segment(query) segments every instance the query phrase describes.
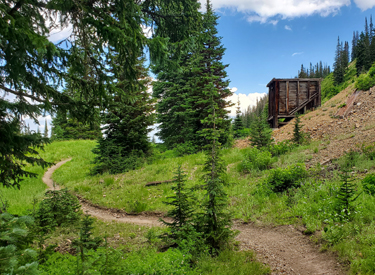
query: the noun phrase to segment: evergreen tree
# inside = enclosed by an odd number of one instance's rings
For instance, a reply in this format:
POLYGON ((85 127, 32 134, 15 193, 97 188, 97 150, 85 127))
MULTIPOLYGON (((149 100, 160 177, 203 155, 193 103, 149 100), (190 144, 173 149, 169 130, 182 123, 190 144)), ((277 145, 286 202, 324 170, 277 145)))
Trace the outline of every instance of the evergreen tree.
POLYGON ((358 195, 355 189, 355 185, 353 184, 353 180, 350 179, 349 171, 344 169, 343 174, 340 175, 342 182, 340 187, 338 191, 337 190, 337 195, 336 199, 337 203, 336 205, 337 211, 341 220, 347 220, 351 218, 354 214, 354 208, 353 204, 358 197, 359 197, 360 193, 358 195))
MULTIPOLYGON (((213 113, 202 120, 206 128, 201 132, 202 136, 207 142, 205 149, 206 160, 203 171, 205 172, 203 179, 205 183, 204 188, 205 193, 204 200, 202 204, 203 208, 203 212, 198 215, 197 222, 197 230, 202 233, 211 249, 211 253, 215 253, 216 250, 224 248, 235 234, 231 230, 232 221, 227 208, 228 206, 228 200, 227 195, 224 190, 225 177, 226 169, 221 157, 220 142, 219 143, 220 134, 216 126, 216 122, 221 120, 220 116, 216 116, 216 112, 220 110, 214 99, 215 92, 211 91, 212 94, 211 105, 206 108, 213 113)), ((206 16, 210 16, 211 11, 211 6, 209 1, 207 1, 207 12, 206 16)))
POLYGON ((293 134, 293 142, 300 145, 302 144, 304 140, 304 136, 301 130, 303 126, 301 123, 300 116, 296 114, 294 127, 293 134))
POLYGON ((172 222, 167 222, 163 220, 161 221, 171 229, 171 234, 167 236, 174 239, 181 237, 181 233, 186 229, 186 224, 191 223, 191 219, 193 214, 193 204, 192 195, 191 191, 187 189, 185 184, 187 176, 181 168, 181 165, 179 165, 175 173, 174 182, 176 185, 171 187, 175 194, 171 197, 167 197, 168 201, 164 202, 165 204, 173 207, 167 214, 168 217, 172 218, 172 222))
POLYGON ((242 115, 242 117, 243 123, 245 128, 250 128, 253 121, 254 121, 256 117, 258 117, 262 114, 266 107, 268 103, 268 95, 265 95, 265 96, 259 99, 257 98, 255 106, 248 106, 248 107, 242 115))
POLYGON ((301 68, 298 74, 298 77, 301 78, 305 78, 309 77, 307 75, 304 67, 303 64, 301 64, 301 68))
POLYGON ((98 146, 92 151, 96 154, 95 161, 97 165, 94 169, 93 173, 101 173, 108 172, 113 174, 125 172, 136 168, 143 164, 144 159, 150 152, 150 143, 147 134, 151 131, 148 127, 154 124, 153 105, 154 101, 149 93, 147 92, 148 86, 151 82, 146 69, 144 66, 145 59, 143 57, 136 66, 138 83, 127 81, 125 77, 119 80, 118 87, 126 91, 134 100, 129 102, 128 97, 121 97, 122 93, 115 96, 113 101, 109 108, 102 114, 102 120, 104 136, 99 138, 98 146))
POLYGON ((216 27, 218 17, 211 11, 211 15, 204 15, 202 30, 194 36, 195 46, 191 50, 184 53, 180 62, 180 69, 175 71, 163 70, 158 75, 159 82, 155 83, 154 92, 155 97, 159 99, 157 107, 158 115, 158 122, 161 123, 159 135, 170 149, 179 144, 187 143, 196 150, 204 147, 204 143, 199 134, 204 127, 202 120, 206 118, 210 114, 206 112, 210 99, 206 90, 214 89, 216 92, 215 97, 215 101, 221 108, 216 115, 222 119, 217 124, 217 128, 220 129, 220 141, 225 144, 229 138, 231 123, 226 108, 232 105, 227 98, 233 94, 228 88, 229 82, 226 78, 227 74, 225 70, 227 66, 222 64, 222 60, 225 50, 221 43, 221 39, 218 35, 216 27))
POLYGON ((242 135, 241 131, 244 129, 243 123, 241 117, 240 102, 238 98, 238 106, 236 112, 236 118, 235 118, 233 126, 234 138, 240 138, 242 135))
POLYGON ((340 41, 340 36, 337 40, 336 52, 335 61, 333 65, 333 76, 335 84, 337 85, 341 84, 344 80, 345 71, 345 67, 343 65, 343 49, 342 44, 340 41))
POLYGON ((264 108, 264 110, 260 116, 256 116, 251 125, 250 130, 250 141, 252 145, 252 146, 256 146, 259 148, 265 148, 269 147, 272 141, 272 130, 269 125, 267 121, 268 115, 267 116, 268 108, 264 108))
POLYGON ((62 0, 50 1, 19 1, 11 0, 3 3, 1 8, 2 14, 0 31, 1 72, 0 91, 16 96, 16 102, 0 98, 0 180, 3 185, 9 187, 13 186, 18 187, 22 176, 37 176, 23 169, 25 163, 35 164, 45 166, 49 164, 37 155, 36 147, 43 147, 48 140, 35 133, 19 135, 22 117, 28 116, 35 120, 43 111, 54 112, 58 107, 68 111, 76 117, 89 116, 96 106, 104 106, 112 102, 112 95, 120 92, 117 85, 118 71, 112 71, 113 52, 119 53, 116 61, 122 69, 126 79, 136 81, 134 68, 138 58, 147 44, 152 62, 165 59, 167 52, 166 43, 179 43, 190 36, 191 32, 199 27, 200 15, 197 9, 198 0, 160 0, 140 1, 126 0, 118 2, 112 1, 67 2, 62 0), (65 83, 85 66, 80 60, 89 60, 95 69, 95 77, 73 79, 81 98, 86 101, 78 100, 62 93, 65 83), (67 39, 65 43, 54 44, 48 40, 51 31, 55 27, 67 25, 69 23, 73 25, 71 39, 67 39), (155 34, 149 39, 145 37, 141 25, 155 25, 155 34), (82 51, 77 51, 76 42, 91 36, 89 43, 85 44, 82 51), (96 88, 87 89, 90 85, 96 88), (35 100, 32 104, 27 100, 35 100), (71 71, 68 75, 68 67, 71 71), (68 42, 69 48, 65 47, 68 42))
POLYGON ((187 84, 189 77, 191 77, 191 67, 189 63, 192 53, 183 53, 180 58, 179 63, 179 68, 177 69, 160 66, 153 69, 157 74, 158 81, 153 83, 153 95, 158 101, 156 107, 158 127, 159 131, 157 134, 167 147, 167 148, 171 149, 180 144, 190 144, 190 146, 196 145, 196 132, 199 131, 194 111, 188 103, 190 88, 187 84))
POLYGON ((371 66, 370 47, 369 36, 362 32, 360 35, 358 42, 357 49, 357 60, 356 65, 357 71, 357 75, 361 74, 363 72, 367 71, 371 66))
POLYGON ((355 31, 353 31, 352 47, 351 60, 352 61, 354 61, 357 57, 357 47, 358 39, 355 31))

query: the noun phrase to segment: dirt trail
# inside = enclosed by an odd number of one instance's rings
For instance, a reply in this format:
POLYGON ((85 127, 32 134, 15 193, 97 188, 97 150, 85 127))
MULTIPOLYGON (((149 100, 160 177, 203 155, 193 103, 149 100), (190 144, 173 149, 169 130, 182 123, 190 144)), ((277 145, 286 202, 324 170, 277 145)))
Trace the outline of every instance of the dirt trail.
MULTIPOLYGON (((309 237, 305 236, 299 231, 292 226, 282 226, 273 228, 256 226, 253 224, 243 224, 240 222, 236 222, 233 228, 240 231, 240 235, 236 236, 242 250, 255 250, 259 260, 264 263, 270 265, 273 274, 289 274, 293 275, 297 274, 306 275, 338 275, 345 274, 341 267, 333 256, 327 253, 320 253, 317 246, 315 246, 309 241, 309 237)), ((106 221, 114 221, 124 223, 130 223, 145 226, 160 226, 159 217, 155 216, 136 215, 129 215, 112 209, 103 209, 84 200, 80 199, 83 211, 99 219, 106 221)), ((50 168, 43 177, 44 183, 52 190, 54 189, 59 190, 60 186, 54 184, 51 178, 54 171, 72 159, 68 159, 60 162, 50 168)))

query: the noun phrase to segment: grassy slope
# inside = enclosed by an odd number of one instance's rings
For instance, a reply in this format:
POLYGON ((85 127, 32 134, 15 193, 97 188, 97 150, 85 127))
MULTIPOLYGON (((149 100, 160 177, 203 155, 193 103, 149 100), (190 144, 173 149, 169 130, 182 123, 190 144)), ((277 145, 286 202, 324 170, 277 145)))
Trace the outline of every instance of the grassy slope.
MULTIPOLYGON (((27 170, 38 174, 37 178, 26 178, 21 184, 21 190, 9 189, 0 187, 0 193, 5 200, 9 202, 9 212, 15 214, 22 215, 26 214, 28 210, 32 209, 34 199, 39 200, 43 197, 46 187, 46 185, 42 182, 42 178, 44 171, 40 166, 28 166, 27 170)), ((74 161, 81 163, 92 160, 93 156, 91 149, 95 146, 95 141, 65 141, 63 142, 55 142, 46 146, 44 151, 40 152, 41 157, 50 162, 56 162, 73 156, 74 161)), ((86 172, 79 169, 80 165, 78 164, 77 173, 81 174, 85 174, 86 172)))

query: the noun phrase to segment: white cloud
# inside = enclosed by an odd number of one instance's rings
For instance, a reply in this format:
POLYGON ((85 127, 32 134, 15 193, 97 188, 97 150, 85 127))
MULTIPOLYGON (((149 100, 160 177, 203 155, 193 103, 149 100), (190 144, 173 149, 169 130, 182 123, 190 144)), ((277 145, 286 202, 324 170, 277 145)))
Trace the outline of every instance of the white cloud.
POLYGON ((232 88, 231 90, 235 93, 227 99, 236 104, 228 109, 230 112, 229 116, 234 117, 236 116, 237 105, 238 99, 240 102, 240 107, 242 112, 244 112, 248 107, 249 106, 255 106, 257 101, 257 100, 266 95, 266 93, 251 93, 247 95, 245 94, 240 93, 236 93, 234 92, 239 90, 236 89, 238 88, 232 88))
POLYGON ((285 24, 285 29, 289 31, 292 31, 292 28, 290 26, 286 25, 285 24))
POLYGON ((66 27, 51 31, 49 37, 48 35, 48 40, 54 43, 56 43, 69 37, 72 33, 73 28, 72 25, 68 25, 70 26, 66 27))
MULTIPOLYGON (((277 24, 279 19, 287 19, 304 16, 309 16, 314 14, 318 14, 322 16, 326 16, 337 13, 341 7, 350 5, 352 0, 230 0, 232 1, 224 0, 212 0, 212 4, 215 9, 226 8, 232 9, 246 14, 248 22, 256 22, 277 24)), ((354 0, 356 4, 360 7, 362 6, 368 8, 374 5, 374 0, 354 0)), ((205 1, 200 0, 203 5, 205 1)))
POLYGON ((151 38, 153 34, 153 28, 150 26, 141 25, 141 27, 143 31, 145 37, 147 38, 151 38))
POLYGON ((296 52, 292 54, 292 56, 301 55, 304 53, 302 52, 296 52))
POLYGON ((375 7, 375 1, 373 0, 354 0, 354 1, 359 8, 363 11, 375 7))

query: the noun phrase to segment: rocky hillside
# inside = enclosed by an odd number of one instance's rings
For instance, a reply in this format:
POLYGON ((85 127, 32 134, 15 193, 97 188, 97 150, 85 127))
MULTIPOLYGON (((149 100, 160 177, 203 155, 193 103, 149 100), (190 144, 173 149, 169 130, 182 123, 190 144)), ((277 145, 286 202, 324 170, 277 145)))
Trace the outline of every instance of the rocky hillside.
MULTIPOLYGON (((367 144, 375 142, 375 86, 368 91, 356 92, 353 84, 347 88, 329 100, 316 110, 308 113, 301 117, 304 132, 309 133, 312 139, 321 141, 318 152, 313 155, 313 159, 310 160, 311 164, 319 162, 323 164, 330 162, 331 159, 335 159, 341 156, 350 150, 358 150, 363 143, 367 144)), ((293 133, 294 121, 292 121, 287 125, 273 132, 276 142, 292 138, 293 133)))

